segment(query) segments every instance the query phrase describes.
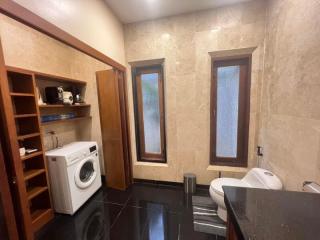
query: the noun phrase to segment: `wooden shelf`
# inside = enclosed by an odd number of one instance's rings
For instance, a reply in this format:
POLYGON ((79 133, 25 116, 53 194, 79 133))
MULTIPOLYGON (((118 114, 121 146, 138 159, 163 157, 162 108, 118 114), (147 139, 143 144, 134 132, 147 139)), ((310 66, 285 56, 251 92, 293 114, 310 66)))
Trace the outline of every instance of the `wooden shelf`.
POLYGON ((38 151, 33 153, 27 154, 26 155, 21 157, 21 160, 24 161, 31 158, 42 155, 44 153, 42 151, 38 151))
POLYGON ((18 140, 22 140, 34 137, 40 136, 40 133, 31 133, 33 134, 22 135, 18 136, 18 140))
POLYGON ((34 211, 34 213, 33 211, 31 215, 33 223, 35 221, 37 221, 37 219, 42 218, 40 217, 48 212, 52 211, 52 209, 38 209, 34 211))
POLYGON ((29 75, 34 74, 36 78, 43 78, 47 80, 51 80, 57 82, 67 82, 74 83, 78 84, 85 85, 88 83, 86 82, 81 80, 68 78, 66 77, 59 76, 45 73, 33 71, 28 70, 16 67, 10 66, 5 66, 7 71, 10 72, 25 74, 29 75))
POLYGON ((53 218, 54 216, 53 210, 50 208, 48 209, 38 209, 31 213, 32 223, 34 232, 38 231, 38 230, 53 218))
POLYGON ((10 66, 6 65, 5 67, 8 73, 18 73, 27 75, 31 75, 33 72, 29 70, 24 69, 12 66, 10 66))
POLYGON ((11 92, 10 95, 16 97, 33 97, 36 96, 32 93, 17 93, 11 92))
POLYGON ((16 120, 18 118, 23 118, 36 117, 39 115, 35 114, 17 114, 19 115, 15 115, 16 120))
POLYGON ((45 122, 41 123, 42 126, 50 125, 52 124, 56 124, 68 122, 83 120, 88 120, 93 118, 90 116, 86 116, 84 117, 78 117, 69 119, 65 119, 53 121, 45 122))
POLYGON ((85 85, 88 83, 86 82, 81 80, 68 78, 60 76, 48 74, 43 73, 35 72, 35 76, 36 78, 41 80, 42 79, 50 81, 59 82, 66 83, 64 82, 71 83, 81 85, 85 85))
POLYGON ((28 190, 27 188, 27 194, 28 200, 30 200, 34 198, 43 192, 48 190, 48 187, 46 186, 36 186, 32 187, 31 186, 28 190))
POLYGON ((59 104, 55 105, 52 104, 48 105, 39 105, 40 110, 41 109, 50 108, 72 108, 85 107, 89 107, 92 105, 88 104, 74 105, 65 105, 59 104))
POLYGON ((24 172, 24 180, 26 181, 41 174, 45 173, 45 169, 30 169, 32 170, 28 170, 24 172))

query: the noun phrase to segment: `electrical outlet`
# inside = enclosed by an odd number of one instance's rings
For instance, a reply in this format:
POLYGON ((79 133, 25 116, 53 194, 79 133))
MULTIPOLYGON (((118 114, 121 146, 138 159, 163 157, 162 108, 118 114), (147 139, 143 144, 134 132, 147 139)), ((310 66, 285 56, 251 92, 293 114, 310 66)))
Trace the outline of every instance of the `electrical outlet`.
POLYGON ((263 147, 261 146, 257 146, 257 155, 259 156, 263 156, 263 147))

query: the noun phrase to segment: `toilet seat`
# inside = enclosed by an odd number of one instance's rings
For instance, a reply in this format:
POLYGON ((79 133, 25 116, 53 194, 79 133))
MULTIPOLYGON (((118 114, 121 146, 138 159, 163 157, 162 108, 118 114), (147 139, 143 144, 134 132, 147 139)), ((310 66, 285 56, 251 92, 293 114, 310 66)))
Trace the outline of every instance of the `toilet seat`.
POLYGON ((249 187, 249 185, 243 181, 239 179, 229 178, 217 178, 211 182, 210 187, 214 192, 222 197, 224 196, 224 192, 223 191, 222 186, 226 186, 243 187, 249 187))

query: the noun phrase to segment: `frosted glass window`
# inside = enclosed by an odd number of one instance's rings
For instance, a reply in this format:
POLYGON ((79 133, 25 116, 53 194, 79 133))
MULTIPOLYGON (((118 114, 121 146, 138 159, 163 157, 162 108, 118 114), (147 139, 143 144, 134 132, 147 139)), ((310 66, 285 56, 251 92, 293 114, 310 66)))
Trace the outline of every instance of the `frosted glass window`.
POLYGON ((159 79, 158 73, 152 73, 148 74, 142 74, 141 77, 142 94, 143 106, 143 114, 145 146, 145 152, 150 153, 161 153, 161 146, 160 123, 160 117, 159 94, 159 88, 158 77, 159 79))
POLYGON ((234 158, 238 157, 237 156, 238 115, 239 97, 239 80, 240 66, 228 66, 226 67, 218 67, 217 72, 217 105, 216 116, 217 120, 216 133, 216 157, 234 158))

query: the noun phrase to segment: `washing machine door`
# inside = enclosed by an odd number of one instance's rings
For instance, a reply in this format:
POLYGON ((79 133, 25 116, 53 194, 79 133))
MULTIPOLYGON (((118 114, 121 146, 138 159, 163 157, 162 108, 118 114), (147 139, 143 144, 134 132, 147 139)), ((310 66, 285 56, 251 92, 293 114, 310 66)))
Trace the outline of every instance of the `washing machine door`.
POLYGON ((76 186, 82 189, 83 189, 87 188, 93 183, 97 176, 97 167, 96 162, 94 157, 88 157, 80 162, 77 167, 75 173, 75 180, 76 186))

